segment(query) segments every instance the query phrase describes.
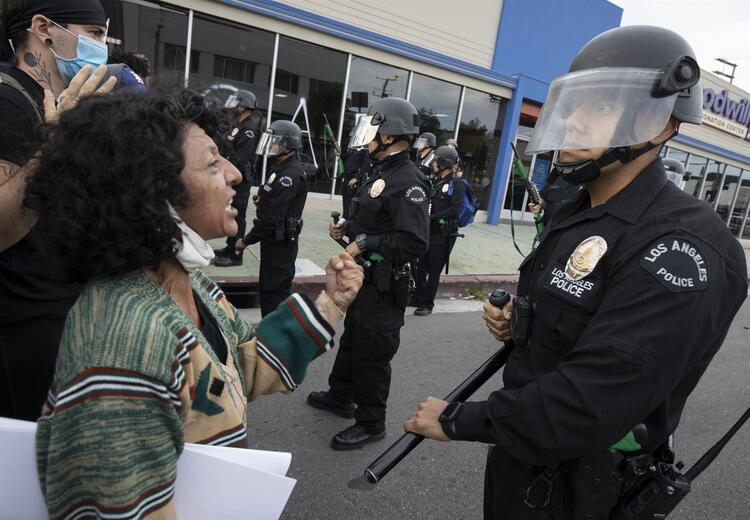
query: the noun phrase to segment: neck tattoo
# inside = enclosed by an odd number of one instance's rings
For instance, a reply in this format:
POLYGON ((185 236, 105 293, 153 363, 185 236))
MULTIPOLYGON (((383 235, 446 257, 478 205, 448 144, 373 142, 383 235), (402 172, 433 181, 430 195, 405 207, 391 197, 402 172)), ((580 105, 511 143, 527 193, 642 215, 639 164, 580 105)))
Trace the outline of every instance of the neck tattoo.
POLYGON ((51 75, 46 64, 42 59, 40 52, 30 53, 32 52, 25 52, 23 56, 23 61, 30 69, 28 72, 31 77, 44 88, 52 90, 52 84, 51 75))

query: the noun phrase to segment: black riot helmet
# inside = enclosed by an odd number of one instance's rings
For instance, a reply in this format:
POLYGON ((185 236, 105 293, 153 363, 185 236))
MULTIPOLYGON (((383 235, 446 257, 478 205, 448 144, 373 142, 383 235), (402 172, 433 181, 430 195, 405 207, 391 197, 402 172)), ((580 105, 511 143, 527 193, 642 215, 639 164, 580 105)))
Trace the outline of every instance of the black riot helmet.
POLYGON ((419 151, 425 148, 433 148, 437 146, 437 139, 434 133, 430 132, 422 132, 417 138, 414 143, 413 148, 419 151))
POLYGON ((659 145, 650 145, 633 150, 632 145, 647 143, 659 135, 672 117, 681 122, 699 124, 702 120, 702 91, 699 85, 700 71, 692 48, 680 35, 667 29, 650 26, 628 26, 610 30, 597 36, 584 46, 573 60, 569 73, 553 81, 527 151, 531 154, 549 150, 603 148, 607 150, 599 159, 555 164, 562 177, 573 182, 588 182, 598 177, 600 168, 618 161, 626 163, 659 145))
POLYGON ((273 122, 267 130, 261 136, 256 151, 256 155, 263 155, 276 156, 281 155, 291 150, 298 150, 302 148, 302 135, 300 127, 294 122, 287 120, 278 120, 273 122))
POLYGON ((252 110, 255 109, 257 104, 256 97, 251 91, 245 90, 237 90, 235 93, 229 96, 225 104, 225 108, 234 108, 238 106, 241 106, 252 110))
POLYGON ((434 152, 434 157, 432 162, 437 164, 439 172, 446 169, 451 169, 455 167, 459 158, 458 153, 453 147, 446 145, 437 148, 434 152))
POLYGON ((380 139, 380 135, 389 135, 398 137, 402 140, 407 140, 410 144, 419 132, 419 116, 415 107, 405 99, 393 97, 379 99, 371 106, 366 116, 360 117, 350 135, 349 148, 357 148, 366 146, 372 141, 377 139, 380 150, 387 148, 380 139))

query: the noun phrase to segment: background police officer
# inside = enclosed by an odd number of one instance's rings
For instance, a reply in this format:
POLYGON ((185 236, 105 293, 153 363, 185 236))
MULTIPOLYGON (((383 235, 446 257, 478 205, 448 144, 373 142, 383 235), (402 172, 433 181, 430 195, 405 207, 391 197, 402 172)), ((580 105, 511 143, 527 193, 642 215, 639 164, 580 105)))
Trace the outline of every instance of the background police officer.
POLYGON ((351 204, 359 188, 367 178, 370 166, 372 161, 366 148, 348 148, 343 155, 344 169, 342 190, 343 208, 342 214, 345 219, 349 219, 351 211, 351 204))
POLYGON ((743 249, 711 208, 668 182, 657 152, 683 123, 702 123, 702 92, 698 83, 700 71, 688 42, 672 31, 651 26, 627 26, 608 31, 591 40, 576 56, 568 74, 553 81, 527 152, 560 150, 554 166, 562 177, 586 187, 560 208, 534 252, 521 263, 518 296, 502 310, 486 305, 484 318, 492 334, 515 348, 503 373, 504 389, 492 393, 486 401, 448 404, 429 397, 404 427, 432 438, 470 440, 496 444, 488 457, 485 487, 485 518, 607 519, 617 501, 622 483, 615 460, 633 450, 662 454, 669 435, 676 429, 686 400, 720 346, 738 309, 747 295, 747 274, 743 249), (686 308, 694 319, 685 321, 686 308))
POLYGON ((425 179, 432 180, 433 174, 430 164, 432 159, 431 155, 437 146, 437 140, 435 134, 431 132, 423 132, 415 141, 413 147, 417 151, 416 155, 415 164, 421 173, 424 175, 425 179))
POLYGON ((431 167, 436 180, 431 190, 430 231, 429 251, 420 258, 416 279, 416 289, 414 297, 415 315, 424 316, 429 315, 433 309, 441 272, 445 266, 456 238, 454 234, 458 232, 457 219, 461 205, 466 193, 465 183, 457 179, 455 172, 458 159, 458 152, 452 146, 441 146, 436 149, 431 167))
POLYGON ((234 186, 236 193, 232 201, 232 205, 237 211, 238 232, 236 236, 227 237, 227 244, 224 249, 214 251, 217 255, 214 264, 219 267, 226 267, 236 265, 242 265, 243 251, 235 248, 235 244, 245 235, 246 227, 246 214, 255 167, 257 161, 255 152, 260 131, 260 117, 253 117, 256 106, 256 97, 252 92, 245 90, 239 90, 228 98, 225 104, 225 108, 234 109, 237 115, 237 123, 231 131, 227 139, 231 144, 232 149, 229 159, 232 163, 242 174, 243 178, 241 182, 234 186))
POLYGON ((673 159, 663 159, 662 161, 667 175, 667 179, 680 189, 683 190, 686 183, 684 165, 680 161, 673 159))
POLYGON ((366 443, 381 439, 385 436, 385 414, 391 374, 390 361, 398 349, 410 282, 410 269, 408 264, 427 251, 429 235, 428 205, 429 199, 427 189, 409 155, 409 148, 418 130, 418 114, 413 105, 403 99, 390 97, 376 101, 352 132, 350 147, 366 146, 373 160, 370 176, 361 188, 351 221, 330 227, 331 236, 339 240, 345 231, 351 239, 346 251, 367 260, 364 285, 346 315, 345 328, 329 380, 330 391, 312 392, 308 397, 308 403, 314 407, 331 411, 343 417, 355 417, 356 423, 335 436, 331 444, 334 449, 345 450, 358 448, 366 443))
POLYGON ((298 239, 302 226, 302 215, 306 200, 308 189, 306 176, 297 155, 302 146, 302 139, 300 127, 291 121, 279 120, 273 122, 260 139, 257 150, 257 155, 267 155, 273 157, 274 163, 266 182, 260 190, 257 206, 257 217, 251 230, 243 239, 237 241, 236 247, 241 250, 250 244, 260 242, 261 258, 259 276, 259 288, 261 312, 263 316, 273 311, 290 293, 290 288, 295 272, 295 262, 298 251, 298 239))

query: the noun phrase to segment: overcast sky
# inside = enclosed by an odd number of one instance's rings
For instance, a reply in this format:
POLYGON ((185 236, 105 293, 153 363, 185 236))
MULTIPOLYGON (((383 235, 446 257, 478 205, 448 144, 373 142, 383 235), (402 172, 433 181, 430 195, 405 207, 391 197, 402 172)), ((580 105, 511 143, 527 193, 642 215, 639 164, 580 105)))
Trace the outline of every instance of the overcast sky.
POLYGON ((718 70, 731 73, 731 67, 721 64, 713 59, 720 57, 738 65, 733 83, 746 91, 750 91, 750 0, 609 0, 624 9, 621 25, 656 25, 671 29, 685 37, 691 45, 696 53, 700 67, 711 72, 718 70))

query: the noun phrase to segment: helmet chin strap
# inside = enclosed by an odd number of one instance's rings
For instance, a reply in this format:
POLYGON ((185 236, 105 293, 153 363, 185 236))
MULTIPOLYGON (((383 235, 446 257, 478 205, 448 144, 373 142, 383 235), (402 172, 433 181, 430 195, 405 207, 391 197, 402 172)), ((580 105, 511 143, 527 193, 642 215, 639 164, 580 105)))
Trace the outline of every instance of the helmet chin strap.
POLYGON ((597 159, 587 159, 571 163, 567 163, 553 162, 553 166, 563 180, 573 184, 579 184, 593 181, 599 177, 601 173, 601 169, 618 161, 624 164, 628 163, 656 148, 660 147, 667 141, 677 135, 677 131, 674 131, 670 137, 663 142, 658 144, 648 143, 644 147, 637 149, 627 146, 612 148, 608 149, 602 156, 597 159))

